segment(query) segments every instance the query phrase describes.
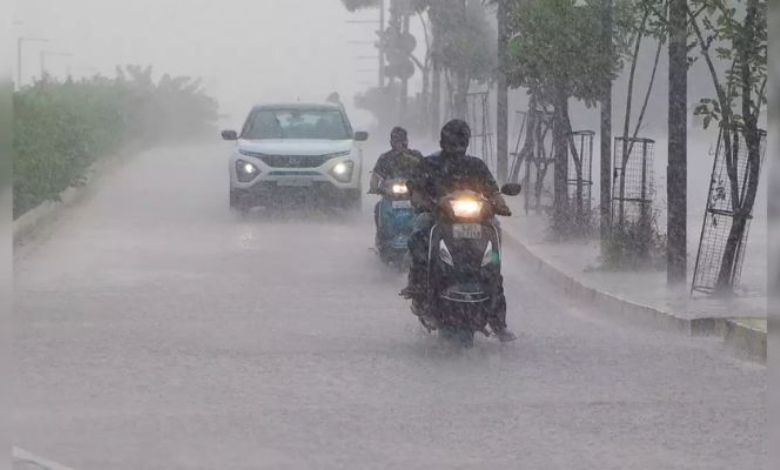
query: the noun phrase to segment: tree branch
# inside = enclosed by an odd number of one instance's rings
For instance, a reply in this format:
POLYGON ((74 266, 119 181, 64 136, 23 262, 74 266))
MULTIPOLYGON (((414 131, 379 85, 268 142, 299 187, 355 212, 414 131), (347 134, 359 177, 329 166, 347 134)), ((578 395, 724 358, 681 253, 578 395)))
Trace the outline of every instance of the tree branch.
MULTIPOLYGON (((660 56, 664 43, 663 41, 658 41, 658 45, 655 56, 650 80, 641 111, 636 124, 631 143, 631 147, 633 147, 635 141, 637 137, 649 103, 649 99, 653 88, 659 62, 660 56)), ((632 149, 632 148, 629 148, 629 155, 632 149)))

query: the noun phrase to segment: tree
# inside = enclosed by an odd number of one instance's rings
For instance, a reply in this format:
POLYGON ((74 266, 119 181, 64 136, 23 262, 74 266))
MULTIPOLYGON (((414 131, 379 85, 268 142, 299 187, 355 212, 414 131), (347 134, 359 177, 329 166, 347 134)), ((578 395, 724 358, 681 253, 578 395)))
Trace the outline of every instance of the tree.
POLYGON ((667 200, 667 233, 668 237, 667 252, 667 283, 671 285, 686 281, 687 276, 687 70, 688 66, 687 49, 687 38, 688 32, 686 8, 686 0, 671 0, 669 7, 669 82, 667 200))
POLYGON ((743 9, 726 0, 690 0, 691 6, 687 10, 695 35, 700 57, 705 61, 711 77, 715 93, 715 97, 702 99, 694 113, 702 117, 705 128, 713 122, 719 123, 721 139, 728 177, 733 219, 723 254, 716 287, 719 292, 726 293, 733 291, 734 272, 742 243, 757 194, 762 156, 762 132, 759 128, 759 120, 767 100, 767 2, 762 0, 746 0, 743 9), (726 65, 725 72, 719 71, 718 65, 726 65), (747 152, 740 152, 742 142, 747 152), (745 168, 741 176, 740 168, 745 168))
POLYGON ((417 10, 427 12, 431 22, 434 47, 431 56, 435 71, 437 67, 444 71, 448 86, 450 107, 452 116, 466 119, 467 95, 470 85, 474 81, 485 81, 491 79, 496 65, 496 45, 494 40, 495 34, 487 18, 485 7, 480 0, 417 0, 415 6, 417 10))
POLYGON ((341 0, 347 10, 351 12, 354 12, 362 9, 379 7, 381 0, 341 0))
MULTIPOLYGON (((509 84, 514 87, 524 87, 542 106, 551 105, 554 111, 555 193, 555 204, 553 218, 553 229, 560 234, 568 232, 571 227, 568 206, 567 181, 568 150, 573 148, 571 137, 572 130, 568 107, 570 98, 582 99, 588 107, 595 105, 603 97, 605 84, 610 83, 614 80, 620 65, 618 50, 603 49, 603 30, 601 2, 591 1, 577 7, 575 0, 513 0, 510 5, 510 26, 512 33, 509 46, 508 71, 509 84)), ((575 171, 580 172, 581 166, 574 151, 575 171)))

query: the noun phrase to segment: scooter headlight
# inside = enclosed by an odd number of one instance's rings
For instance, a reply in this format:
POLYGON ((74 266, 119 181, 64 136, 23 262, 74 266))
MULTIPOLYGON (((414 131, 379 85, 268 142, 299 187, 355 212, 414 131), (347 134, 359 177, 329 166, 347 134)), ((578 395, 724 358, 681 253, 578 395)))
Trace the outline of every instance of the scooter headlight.
POLYGON ((439 255, 441 260, 445 263, 454 268, 454 262, 453 258, 444 241, 445 240, 440 240, 439 247, 439 255))
POLYGON ((391 190, 393 194, 398 195, 403 195, 408 194, 409 191, 407 185, 404 183, 395 183, 394 185, 393 183, 391 190))
POLYGON ((459 199, 450 201, 451 208, 455 217, 462 218, 475 218, 481 213, 483 206, 483 202, 472 199, 459 199))

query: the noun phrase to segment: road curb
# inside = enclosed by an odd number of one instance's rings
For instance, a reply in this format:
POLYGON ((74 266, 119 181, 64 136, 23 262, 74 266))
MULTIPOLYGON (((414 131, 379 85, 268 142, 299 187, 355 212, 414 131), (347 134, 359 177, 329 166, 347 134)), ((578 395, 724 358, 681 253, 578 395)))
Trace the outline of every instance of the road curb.
POLYGON ((14 244, 18 243, 32 234, 39 228, 48 224, 54 220, 66 209, 82 201, 92 189, 93 181, 122 163, 132 155, 140 152, 142 148, 131 145, 127 150, 97 160, 87 169, 84 182, 77 186, 71 186, 60 193, 57 201, 48 200, 29 210, 13 221, 12 227, 14 244))
POLYGON ((766 332, 749 326, 736 320, 721 318, 703 318, 689 319, 680 317, 671 312, 659 308, 646 305, 588 286, 562 271, 531 250, 527 245, 509 231, 504 229, 503 237, 506 244, 513 246, 532 268, 536 270, 547 280, 559 288, 568 296, 596 307, 609 316, 619 321, 625 321, 684 334, 690 336, 717 336, 722 338, 727 346, 752 360, 766 363, 766 332))
POLYGON ((727 320, 724 335, 724 341, 727 346, 751 358, 763 363, 767 362, 767 332, 763 330, 752 327, 737 320, 727 320))

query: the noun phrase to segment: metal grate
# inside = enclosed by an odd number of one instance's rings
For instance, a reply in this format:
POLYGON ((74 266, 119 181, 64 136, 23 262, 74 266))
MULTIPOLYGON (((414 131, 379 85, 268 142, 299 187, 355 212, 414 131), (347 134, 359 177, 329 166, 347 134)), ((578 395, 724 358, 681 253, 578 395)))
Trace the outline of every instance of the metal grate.
POLYGON ((570 136, 570 148, 568 154, 568 162, 569 176, 567 180, 569 205, 577 222, 581 224, 589 222, 592 202, 592 167, 594 130, 574 131, 570 136))
POLYGON ((611 230, 611 237, 614 254, 621 262, 630 260, 645 261, 649 258, 653 232, 653 217, 654 181, 653 166, 655 141, 649 139, 616 137, 614 141, 613 164, 612 201, 611 215, 612 219, 611 230))
MULTIPOLYGON (((728 241, 734 221, 734 211, 732 185, 728 173, 728 167, 721 134, 718 139, 708 196, 692 283, 692 292, 712 293, 717 287, 728 241)), ((743 139, 736 145, 737 194, 740 201, 744 200, 747 189, 747 180, 750 167, 747 155, 748 149, 743 139)), ((737 287, 740 282, 752 214, 749 214, 742 237, 737 246, 731 274, 731 286, 737 287)), ((760 169, 762 165, 766 150, 766 133, 762 131, 760 145, 760 169)))
POLYGON ((655 190, 654 185, 653 163, 654 157, 654 140, 639 138, 633 139, 627 139, 616 136, 613 163, 612 208, 613 226, 619 228, 632 223, 649 222, 655 190))
POLYGON ((263 155, 258 157, 267 165, 274 168, 315 168, 322 165, 332 157, 328 155, 302 156, 294 155, 263 155))
POLYGON ((514 151, 511 155, 513 159, 510 171, 510 181, 521 183, 524 189, 522 193, 525 212, 528 213, 532 210, 538 213, 551 210, 553 203, 553 176, 554 158, 552 133, 553 117, 551 112, 537 109, 532 109, 527 112, 517 111, 517 138, 514 151))

